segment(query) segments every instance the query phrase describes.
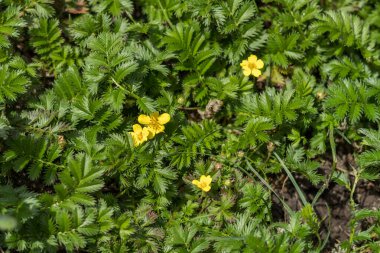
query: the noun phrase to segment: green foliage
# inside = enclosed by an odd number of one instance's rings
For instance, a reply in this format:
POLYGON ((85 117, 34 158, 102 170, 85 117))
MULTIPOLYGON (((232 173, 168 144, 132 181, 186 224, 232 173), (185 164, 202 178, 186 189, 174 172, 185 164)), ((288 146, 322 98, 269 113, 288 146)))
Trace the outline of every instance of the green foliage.
MULTIPOLYGON (((379 130, 380 86, 379 78, 380 56, 380 3, 374 0, 347 1, 285 0, 135 0, 61 0, 0 0, 0 252, 168 252, 339 252, 379 252, 379 212, 361 201, 364 185, 376 187, 380 176, 380 134, 379 130), (348 203, 350 213, 344 235, 350 235, 346 241, 330 236, 329 215, 322 212, 327 198, 348 203), (259 77, 244 76, 240 63, 254 54, 265 63, 259 77), (207 175, 211 176, 210 191, 196 183, 207 175), (336 196, 340 189, 347 194, 336 196)), ((332 215, 340 211, 335 204, 326 207, 332 215)))
POLYGON ((294 149, 293 147, 289 147, 287 150, 286 161, 289 167, 293 168, 291 169, 300 172, 301 173, 308 178, 312 184, 316 185, 322 181, 323 180, 323 176, 318 174, 317 170, 320 166, 318 162, 314 161, 307 160, 304 159, 305 153, 306 152, 302 149, 294 149))
POLYGON ((13 6, 8 6, 5 11, 2 11, 0 18, 0 48, 2 47, 6 47, 6 48, 11 46, 10 38, 17 38, 19 35, 19 30, 27 24, 23 21, 23 19, 18 18, 19 13, 21 9, 13 6))
POLYGON ((220 135, 218 127, 215 122, 211 121, 205 121, 201 124, 193 124, 188 126, 181 129, 182 135, 173 137, 173 141, 179 145, 172 151, 172 166, 178 166, 179 169, 190 166, 192 162, 199 159, 201 155, 205 155, 214 148, 217 140, 220 135))
POLYGON ((380 163, 380 135, 379 131, 366 129, 359 129, 360 133, 364 134, 365 136, 363 140, 364 145, 372 148, 371 150, 367 150, 359 155, 358 159, 359 165, 364 169, 364 176, 372 180, 380 177, 380 172, 378 166, 380 163))
POLYGON ((48 140, 45 138, 35 138, 27 136, 19 136, 15 139, 9 143, 9 148, 4 155, 5 168, 12 169, 17 172, 27 169, 28 171, 28 175, 31 180, 37 180, 40 176, 45 165, 49 168, 44 174, 45 178, 45 184, 50 184, 54 183, 56 176, 57 166, 52 162, 59 157, 60 153, 60 149, 58 145, 48 147, 48 140))
POLYGON ((277 233, 274 229, 263 227, 265 226, 259 227, 256 219, 249 220, 247 213, 245 213, 237 216, 236 222, 227 226, 227 230, 235 237, 215 237, 216 242, 215 245, 217 251, 232 252, 240 251, 245 252, 253 251, 262 252, 277 252, 282 251, 295 253, 296 252, 302 252, 306 249, 306 245, 302 241, 290 242, 289 237, 293 229, 292 225, 297 227, 299 229, 298 234, 299 238, 303 238, 309 234, 305 226, 300 224, 296 224, 299 217, 295 216, 291 217, 290 226, 284 227, 281 233, 277 233))
POLYGON ((192 226, 184 228, 180 225, 174 225, 169 231, 169 237, 168 235, 169 240, 167 242, 168 247, 170 247, 170 252, 192 252, 194 253, 203 252, 209 248, 209 243, 207 240, 196 237, 198 231, 196 227, 192 226))
POLYGON ((17 96, 18 95, 26 92, 26 86, 27 86, 29 82, 28 78, 24 75, 23 75, 22 71, 18 71, 10 69, 9 66, 5 65, 0 67, 0 102, 3 103, 7 101, 5 100, 9 100, 13 101, 16 100, 17 96))
POLYGON ((290 36, 285 36, 287 37, 276 34, 273 35, 268 38, 268 52, 270 52, 268 56, 270 61, 274 64, 286 68, 289 64, 289 60, 299 60, 303 58, 303 55, 299 52, 297 50, 296 46, 299 39, 299 35, 295 34, 288 35, 290 36))
POLYGON ((303 114, 310 113, 314 113, 314 109, 310 107, 310 101, 296 94, 295 90, 288 89, 283 91, 279 92, 272 88, 271 88, 260 94, 254 94, 243 97, 242 102, 242 106, 238 109, 242 111, 239 116, 239 121, 244 121, 252 117, 256 117, 261 116, 267 118, 272 122, 277 125, 286 125, 286 123, 290 123, 298 118, 303 114), (309 107, 311 112, 308 112, 309 107))
POLYGON ((344 79, 335 84, 330 86, 328 91, 329 93, 329 98, 327 99, 325 104, 327 108, 332 108, 337 120, 342 120, 347 117, 348 117, 352 124, 357 123, 361 118, 363 114, 366 118, 371 121, 375 121, 379 118, 378 105, 374 99, 372 99, 373 93, 369 91, 366 85, 360 82, 344 79))
POLYGON ((38 210, 40 206, 40 203, 35 194, 28 192, 25 187, 13 188, 9 186, 1 186, 1 193, 0 197, 1 201, 1 208, 5 211, 4 215, 8 215, 10 217, 16 218, 17 223, 25 224, 28 220, 32 218, 38 214, 38 210))
POLYGON ((100 13, 104 12, 108 12, 114 16, 118 16, 125 12, 128 13, 132 13, 133 11, 133 2, 129 0, 108 0, 104 1, 93 1, 92 5, 93 5, 95 10, 100 13))
POLYGON ((318 19, 320 21, 315 22, 312 27, 317 34, 327 34, 331 48, 329 50, 332 54, 336 55, 340 55, 344 52, 345 47, 354 49, 359 50, 364 58, 368 59, 372 50, 372 47, 370 39, 370 30, 368 24, 365 24, 359 17, 355 16, 343 11, 328 11, 318 19))
POLYGON ((62 53, 63 40, 61 36, 62 36, 61 32, 58 26, 59 24, 58 20, 45 19, 41 19, 38 25, 35 29, 31 30, 31 44, 42 61, 45 61, 48 66, 55 68, 56 66, 53 58, 62 53))

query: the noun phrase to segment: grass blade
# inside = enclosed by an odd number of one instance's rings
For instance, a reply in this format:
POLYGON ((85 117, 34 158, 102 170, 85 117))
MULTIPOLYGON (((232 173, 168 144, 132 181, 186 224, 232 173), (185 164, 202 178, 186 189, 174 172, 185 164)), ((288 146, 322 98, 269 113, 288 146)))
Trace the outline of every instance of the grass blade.
POLYGON ((290 171, 287 167, 284 162, 278 155, 275 151, 274 153, 273 153, 278 160, 288 176, 295 188, 300 198, 303 205, 304 206, 308 204, 308 202, 306 199, 305 195, 301 189, 293 176, 290 171))
MULTIPOLYGON (((264 185, 278 198, 283 205, 285 210, 287 211, 289 215, 290 215, 294 213, 293 211, 287 204, 273 189, 260 175, 251 165, 247 160, 246 162, 248 167, 255 175, 261 182, 264 185)), ((252 177, 246 170, 239 166, 240 169, 244 172, 250 177, 252 178, 252 177)))

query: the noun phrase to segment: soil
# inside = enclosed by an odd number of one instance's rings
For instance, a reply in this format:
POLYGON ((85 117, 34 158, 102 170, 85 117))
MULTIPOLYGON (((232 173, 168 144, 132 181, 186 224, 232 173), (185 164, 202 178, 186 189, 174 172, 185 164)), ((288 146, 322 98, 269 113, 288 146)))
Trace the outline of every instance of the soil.
MULTIPOLYGON (((349 199, 350 195, 349 191, 343 186, 339 185, 332 181, 328 187, 320 197, 315 206, 315 210, 320 220, 324 220, 320 229, 322 239, 325 239, 330 230, 328 242, 323 252, 332 252, 336 244, 349 239, 350 230, 349 223, 351 215, 350 203, 349 199)), ((358 182, 354 197, 358 209, 369 209, 376 210, 380 208, 380 180, 373 182, 363 181, 358 182)), ((283 174, 272 182, 273 189, 285 200, 292 210, 300 210, 302 205, 298 195, 290 180, 283 174)), ((311 185, 309 181, 301 176, 293 174, 311 204, 320 187, 311 185)), ((353 159, 351 154, 346 155, 339 155, 338 158, 337 168, 344 171, 351 171, 351 165, 353 165, 353 159)), ((274 203, 272 213, 275 220, 288 220, 288 218, 282 209, 282 204, 273 196, 274 203)), ((320 173, 327 176, 331 171, 331 162, 326 160, 321 163, 320 173)), ((361 224, 362 229, 368 228, 371 224, 372 220, 364 220, 361 224)))

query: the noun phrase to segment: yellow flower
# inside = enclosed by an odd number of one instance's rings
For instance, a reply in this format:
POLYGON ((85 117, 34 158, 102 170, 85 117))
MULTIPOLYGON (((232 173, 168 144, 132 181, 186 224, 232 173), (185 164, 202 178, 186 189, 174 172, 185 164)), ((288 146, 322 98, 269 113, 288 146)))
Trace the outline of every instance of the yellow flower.
POLYGON ((258 77, 262 74, 261 73, 260 68, 261 70, 264 66, 264 64, 262 60, 261 59, 257 59, 257 56, 255 55, 250 55, 248 58, 248 60, 243 60, 241 64, 239 65, 241 66, 243 70, 243 74, 246 76, 248 76, 252 74, 253 76, 258 77))
POLYGON ((209 176, 202 175, 200 178, 200 180, 193 180, 192 183, 193 184, 197 186, 199 188, 206 192, 208 192, 211 188, 211 184, 212 180, 211 176, 207 175, 209 176))
POLYGON ((144 127, 143 129, 139 124, 134 124, 133 127, 133 132, 128 132, 131 134, 133 141, 135 148, 143 143, 148 140, 149 131, 148 128, 144 127))
POLYGON ((170 116, 168 113, 164 113, 160 115, 157 111, 149 116, 147 115, 141 115, 138 117, 138 121, 140 124, 147 125, 148 131, 149 129, 150 134, 148 137, 149 139, 153 138, 156 134, 163 132, 165 128, 164 125, 170 121, 170 116))

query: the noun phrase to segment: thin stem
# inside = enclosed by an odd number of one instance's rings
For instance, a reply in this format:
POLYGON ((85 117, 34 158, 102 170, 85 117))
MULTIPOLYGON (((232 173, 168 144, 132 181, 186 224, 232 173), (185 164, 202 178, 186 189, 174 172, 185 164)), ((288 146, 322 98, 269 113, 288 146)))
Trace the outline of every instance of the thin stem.
POLYGON ((332 155, 333 160, 332 162, 331 171, 327 179, 321 188, 317 193, 312 202, 313 207, 317 201, 324 191, 328 188, 333 175, 336 169, 337 158, 336 155, 336 147, 334 139, 334 126, 332 125, 330 125, 329 130, 329 139, 332 155))
POLYGON ((198 107, 180 107, 177 109, 184 110, 199 110, 202 108, 198 107))
MULTIPOLYGON (((355 212, 356 208, 356 204, 354 199, 354 195, 359 179, 359 174, 355 169, 354 171, 354 180, 353 184, 351 188, 350 197, 350 201, 351 217, 354 212, 355 212)), ((347 252, 351 252, 353 242, 355 233, 355 224, 351 219, 351 227, 349 241, 350 247, 347 252)))
POLYGON ((164 16, 170 27, 172 28, 174 27, 167 14, 166 8, 165 10, 162 5, 161 0, 158 0, 159 5, 161 9, 164 14, 164 16))
POLYGON ((316 230, 314 234, 316 235, 318 242, 318 248, 320 248, 322 242, 321 237, 319 234, 319 233, 318 229, 317 232, 316 230))
MULTIPOLYGON (((326 226, 327 232, 327 234, 323 243, 319 248, 321 252, 324 249, 329 240, 331 232, 331 211, 327 203, 325 203, 327 209, 327 213, 328 223, 329 224, 327 228, 326 226)), ((322 219, 325 220, 325 219, 326 218, 322 219)))
POLYGON ((336 147, 334 139, 334 126, 332 125, 330 125, 329 130, 329 139, 332 153, 333 159, 333 164, 332 169, 333 169, 332 173, 335 169, 336 163, 337 162, 336 151, 336 147))
POLYGON ((37 160, 37 161, 43 164, 53 166, 59 168, 63 168, 64 170, 65 166, 61 165, 58 165, 51 162, 44 161, 40 159, 37 160))
POLYGON ((130 91, 129 91, 123 87, 112 77, 111 76, 112 81, 116 84, 115 85, 127 93, 127 94, 136 99, 140 99, 140 97, 134 93, 130 91))
MULTIPOLYGON (((273 189, 260 175, 251 165, 249 161, 250 160, 247 156, 246 159, 246 163, 248 167, 255 175, 278 199, 283 205, 286 210, 290 215, 294 213, 293 211, 286 203, 273 189)), ((240 166, 237 167, 248 175, 246 176, 252 177, 245 169, 240 166)))
POLYGON ((297 192, 300 198, 303 205, 304 206, 306 206, 308 204, 308 200, 307 202, 306 197, 302 190, 299 186, 295 179, 288 168, 287 167, 284 162, 278 155, 276 152, 273 153, 277 159, 278 160, 285 171, 287 175, 291 181, 297 192))
POLYGON ((127 11, 126 12, 126 13, 128 17, 133 23, 134 24, 136 24, 136 22, 131 14, 127 11))
POLYGON ((210 206, 212 202, 210 201, 208 200, 210 199, 206 199, 206 196, 202 190, 202 208, 200 212, 201 213, 203 213, 204 210, 210 206), (206 200, 205 202, 203 201, 206 200))

